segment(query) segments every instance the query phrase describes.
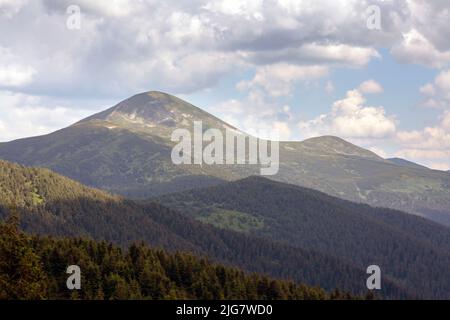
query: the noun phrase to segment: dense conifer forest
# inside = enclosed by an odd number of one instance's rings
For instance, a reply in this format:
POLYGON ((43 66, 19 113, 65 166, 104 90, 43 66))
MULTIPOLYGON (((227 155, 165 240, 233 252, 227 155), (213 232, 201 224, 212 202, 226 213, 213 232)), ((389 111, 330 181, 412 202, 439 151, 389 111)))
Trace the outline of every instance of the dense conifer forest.
POLYGON ((417 216, 386 208, 377 208, 336 198, 315 190, 273 181, 266 178, 255 176, 206 188, 186 191, 160 197, 159 201, 177 211, 220 228, 237 231, 241 233, 304 248, 350 262, 353 266, 364 268, 372 264, 380 265, 384 275, 396 279, 397 283, 420 297, 450 298, 450 228, 417 216))
MULTIPOLYGON (((0 223, 0 299, 259 299, 269 300, 280 299, 354 299, 349 293, 342 293, 337 290, 329 293, 319 288, 314 288, 288 281, 277 280, 263 275, 245 273, 239 269, 212 263, 207 259, 196 257, 188 253, 178 252, 170 254, 163 250, 152 248, 142 243, 135 243, 124 249, 104 241, 98 242, 80 238, 62 238, 29 236, 19 229, 17 216, 13 215, 5 222, 0 223), (80 290, 68 290, 66 284, 67 276, 66 267, 74 264, 80 266, 82 278, 80 290)), ((366 298, 374 298, 369 293, 366 298)))
MULTIPOLYGON (((386 252, 376 241, 368 240, 359 244, 354 242, 358 217, 353 214, 354 219, 346 220, 329 228, 328 233, 303 229, 291 230, 303 223, 307 226, 312 220, 308 215, 295 217, 282 210, 287 201, 267 198, 263 201, 267 216, 259 215, 256 220, 243 220, 247 223, 255 223, 256 229, 239 230, 239 224, 233 224, 233 231, 220 225, 212 225, 209 220, 199 221, 187 210, 173 210, 166 207, 172 201, 153 202, 137 202, 84 186, 72 180, 45 169, 25 167, 0 160, 0 219, 8 217, 11 207, 15 207, 20 215, 20 226, 27 233, 32 235, 77 238, 109 242, 125 251, 132 243, 141 242, 171 254, 180 251, 207 258, 214 262, 241 269, 246 272, 264 274, 279 279, 287 279, 314 287, 318 286, 329 292, 336 288, 357 295, 366 295, 367 264, 352 260, 341 254, 340 248, 349 248, 359 245, 378 253, 386 252), (328 242, 320 241, 303 243, 283 238, 282 224, 291 221, 286 227, 297 238, 310 235, 317 237, 330 236, 340 228, 347 227, 339 237, 329 237, 328 242), (271 221, 278 221, 277 234, 259 233, 271 221), (328 244, 329 251, 322 251, 319 245, 328 244), (270 210, 278 206, 278 213, 270 210)), ((443 246, 446 234, 430 225, 410 224, 415 230, 415 238, 430 235, 427 243, 421 241, 420 246, 431 250, 402 250, 398 245, 403 245, 406 232, 412 232, 406 223, 400 237, 387 237, 392 240, 388 249, 400 253, 386 256, 387 261, 396 267, 396 274, 383 269, 383 285, 377 294, 382 298, 411 298, 430 297, 445 298, 447 273, 442 267, 448 257, 443 246), (419 269, 410 263, 411 261, 434 261, 419 269)), ((319 218, 324 212, 311 210, 317 204, 326 209, 322 198, 317 198, 318 202, 311 200, 297 202, 296 206, 304 212, 315 212, 319 218)), ((265 184, 261 183, 246 191, 236 187, 244 198, 257 199, 256 195, 264 195, 265 184)), ((335 213, 340 214, 347 208, 336 202, 335 213)), ((281 196, 291 191, 282 189, 277 193, 276 188, 271 194, 281 196)), ((235 198, 234 205, 245 205, 244 199, 235 198)), ((373 225, 363 224, 371 236, 373 225)), ((409 249, 415 239, 408 235, 409 249)), ((219 213, 226 216, 232 208, 223 208, 230 210, 219 213)), ((211 200, 219 198, 211 191, 211 200)), ((260 205, 254 205, 254 209, 259 211, 260 205)), ((399 235, 399 230, 391 229, 394 233, 399 235)), ((193 203, 191 208, 196 208, 199 204, 193 203)), ((355 257, 360 252, 355 250, 355 257)), ((228 190, 224 196, 232 191, 228 190)))
MULTIPOLYGON (((109 242, 126 249, 132 243, 142 241, 151 246, 172 252, 179 251, 189 252, 198 256, 205 256, 215 262, 237 267, 248 272, 267 274, 278 279, 289 279, 312 286, 318 286, 328 291, 338 288, 356 295, 363 295, 367 292, 366 283, 367 274, 364 269, 355 267, 340 259, 311 251, 230 230, 220 229, 195 220, 184 214, 175 212, 157 203, 138 203, 94 189, 89 188, 46 169, 30 168, 7 162, 0 161, 0 218, 4 219, 9 215, 11 206, 15 206, 20 214, 20 225, 26 233, 37 235, 49 235, 59 237, 80 237, 109 242)), ((388 278, 385 278, 383 290, 379 294, 385 297, 412 297, 412 295, 388 278)))

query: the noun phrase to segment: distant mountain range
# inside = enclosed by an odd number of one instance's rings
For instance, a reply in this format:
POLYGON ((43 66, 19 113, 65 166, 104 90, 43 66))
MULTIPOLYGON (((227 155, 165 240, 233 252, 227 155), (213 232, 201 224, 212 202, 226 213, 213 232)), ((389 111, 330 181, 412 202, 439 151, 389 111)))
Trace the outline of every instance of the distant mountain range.
MULTIPOLYGON (((71 126, 47 135, 17 140, 0 144, 0 158, 22 164, 49 168, 84 184, 134 198, 145 198, 194 188, 212 186, 224 181, 232 181, 260 173, 258 167, 249 165, 173 165, 170 155, 174 143, 170 141, 171 132, 176 128, 191 129, 194 120, 202 120, 204 128, 231 129, 243 135, 244 133, 206 112, 176 97, 160 92, 145 92, 123 101, 111 108, 87 118, 71 126)), ((450 175, 442 171, 433 170, 398 159, 383 159, 372 152, 356 146, 336 137, 327 136, 300 141, 280 142, 280 172, 269 179, 315 189, 345 199, 381 207, 388 207, 420 215, 450 226, 450 175)))

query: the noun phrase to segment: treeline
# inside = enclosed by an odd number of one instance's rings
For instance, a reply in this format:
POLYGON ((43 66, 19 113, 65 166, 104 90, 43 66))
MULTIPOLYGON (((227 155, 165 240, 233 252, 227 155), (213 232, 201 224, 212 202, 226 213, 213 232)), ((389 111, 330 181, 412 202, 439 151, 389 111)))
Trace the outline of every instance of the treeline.
MULTIPOLYGON (((124 249, 106 242, 100 242, 79 238, 62 238, 29 236, 19 229, 17 215, 12 215, 6 223, 0 221, 0 299, 271 299, 354 299, 350 294, 335 291, 330 294, 319 288, 314 288, 288 281, 276 280, 264 275, 245 273, 239 269, 212 263, 206 259, 179 252, 170 254, 162 250, 152 248, 142 243, 132 245, 124 249), (66 286, 67 277, 66 270, 67 266, 76 264, 81 268, 82 277, 80 290, 69 290, 66 286)), ((374 298, 370 295, 366 298, 374 298)))

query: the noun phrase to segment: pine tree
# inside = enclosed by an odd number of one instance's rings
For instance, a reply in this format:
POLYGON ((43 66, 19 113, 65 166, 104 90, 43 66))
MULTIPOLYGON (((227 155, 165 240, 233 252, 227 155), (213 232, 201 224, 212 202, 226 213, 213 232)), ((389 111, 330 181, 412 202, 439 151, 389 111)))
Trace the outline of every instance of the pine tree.
POLYGON ((6 223, 0 223, 0 299, 45 299, 47 293, 46 276, 42 269, 42 264, 38 256, 32 248, 30 238, 19 230, 19 214, 14 205, 10 209, 10 215, 6 223))

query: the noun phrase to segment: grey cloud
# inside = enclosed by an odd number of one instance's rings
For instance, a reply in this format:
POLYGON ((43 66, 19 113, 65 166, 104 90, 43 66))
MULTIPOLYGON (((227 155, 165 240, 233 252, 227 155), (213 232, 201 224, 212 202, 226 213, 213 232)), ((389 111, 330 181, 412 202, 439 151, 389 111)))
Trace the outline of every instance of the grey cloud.
MULTIPOLYGON (((81 30, 67 30, 66 25, 66 8, 74 1, 34 0, 16 8, 8 16, 0 15, 0 47, 6 48, 16 56, 15 62, 35 70, 32 81, 12 90, 33 94, 86 97, 121 97, 139 91, 151 89, 167 90, 173 93, 189 93, 213 86, 224 76, 242 67, 286 62, 298 65, 352 66, 365 64, 377 56, 375 48, 397 46, 402 40, 402 34, 415 27, 440 50, 448 47, 448 29, 444 23, 449 5, 446 1, 437 1, 428 6, 421 0, 410 1, 284 1, 285 5, 276 1, 248 1, 245 5, 233 7, 231 1, 140 1, 124 0, 120 2, 78 0, 83 15, 81 30), (381 5, 383 30, 371 31, 366 28, 365 11, 370 4, 381 5), (340 46, 352 54, 356 61, 352 61, 352 55, 331 52, 340 46), (424 6, 428 9, 421 19, 416 12, 424 6), (437 35, 431 31, 434 23, 441 32, 437 35), (418 3, 415 7, 407 3, 418 3)), ((396 51, 398 59, 406 61, 415 54, 409 46, 396 51)), ((409 59, 420 64, 424 59, 409 59)))

